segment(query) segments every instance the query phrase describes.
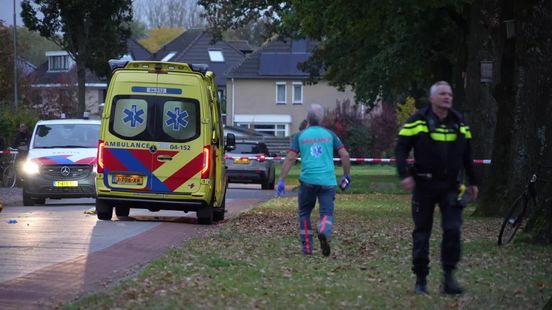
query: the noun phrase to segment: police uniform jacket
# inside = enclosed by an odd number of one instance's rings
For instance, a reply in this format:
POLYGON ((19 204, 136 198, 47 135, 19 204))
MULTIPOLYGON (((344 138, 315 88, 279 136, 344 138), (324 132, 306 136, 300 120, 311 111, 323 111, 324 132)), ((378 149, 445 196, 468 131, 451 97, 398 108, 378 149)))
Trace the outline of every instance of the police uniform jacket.
POLYGON ((428 106, 419 110, 408 119, 399 132, 395 151, 398 173, 401 179, 411 176, 415 178, 418 185, 426 184, 430 186, 446 187, 458 184, 460 175, 464 168, 469 185, 476 185, 476 181, 470 143, 471 139, 471 132, 462 115, 451 108, 446 118, 441 121, 433 112, 430 105, 428 106), (407 159, 412 148, 414 152, 414 165, 409 169, 407 159))

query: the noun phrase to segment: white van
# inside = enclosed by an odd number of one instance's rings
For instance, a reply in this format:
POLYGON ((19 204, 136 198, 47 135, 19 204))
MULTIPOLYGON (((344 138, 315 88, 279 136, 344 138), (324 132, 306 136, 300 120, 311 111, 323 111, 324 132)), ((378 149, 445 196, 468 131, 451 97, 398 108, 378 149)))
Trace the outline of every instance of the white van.
POLYGON ((71 119, 58 119, 56 120, 46 120, 37 122, 33 131, 28 154, 22 169, 23 191, 23 204, 28 207, 37 204, 44 204, 46 198, 72 198, 95 197, 95 180, 97 148, 101 124, 99 120, 71 119))

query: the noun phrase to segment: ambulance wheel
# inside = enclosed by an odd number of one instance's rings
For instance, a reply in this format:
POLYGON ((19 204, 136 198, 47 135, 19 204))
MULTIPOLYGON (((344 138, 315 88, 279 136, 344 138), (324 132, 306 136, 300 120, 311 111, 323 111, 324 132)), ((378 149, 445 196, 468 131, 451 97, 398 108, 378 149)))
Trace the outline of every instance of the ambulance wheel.
POLYGON ((127 206, 117 206, 116 205, 115 210, 117 217, 128 217, 129 215, 130 208, 127 206))
POLYGON ((198 224, 205 225, 211 225, 213 222, 213 217, 214 219, 213 212, 213 206, 209 206, 201 210, 197 211, 197 220, 198 224))
POLYGON ((100 199, 96 199, 96 204, 95 204, 97 216, 99 220, 111 220, 113 211, 113 207, 109 201, 102 200, 100 199))
POLYGON ((24 207, 25 206, 34 206, 35 202, 34 201, 31 197, 32 196, 28 195, 24 187, 23 189, 22 198, 24 207))
POLYGON ((225 196, 222 201, 222 203, 220 207, 216 208, 213 209, 213 220, 217 222, 219 221, 223 221, 225 217, 225 196))

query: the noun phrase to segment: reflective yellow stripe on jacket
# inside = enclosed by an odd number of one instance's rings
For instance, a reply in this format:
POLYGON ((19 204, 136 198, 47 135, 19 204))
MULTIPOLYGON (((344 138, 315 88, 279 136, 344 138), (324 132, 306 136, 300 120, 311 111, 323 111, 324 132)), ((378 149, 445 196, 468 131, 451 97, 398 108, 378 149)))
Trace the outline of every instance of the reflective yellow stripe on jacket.
MULTIPOLYGON (((426 122, 422 120, 418 120, 411 123, 405 123, 399 132, 399 136, 414 136, 422 132, 429 133, 429 130, 426 122)), ((436 130, 430 133, 430 137, 435 141, 450 142, 457 140, 457 135, 455 131, 451 129, 442 127, 434 129, 436 130)), ((469 127, 470 126, 462 125, 460 127, 460 133, 464 135, 466 139, 471 139, 471 133, 469 127)))
POLYGON ((399 133, 400 136, 414 136, 422 132, 428 133, 429 131, 426 122, 422 120, 419 120, 412 123, 405 123, 399 133))
POLYGON ((464 135, 466 139, 471 139, 471 132, 469 126, 465 125, 461 125, 463 126, 460 126, 460 133, 464 134, 464 135))

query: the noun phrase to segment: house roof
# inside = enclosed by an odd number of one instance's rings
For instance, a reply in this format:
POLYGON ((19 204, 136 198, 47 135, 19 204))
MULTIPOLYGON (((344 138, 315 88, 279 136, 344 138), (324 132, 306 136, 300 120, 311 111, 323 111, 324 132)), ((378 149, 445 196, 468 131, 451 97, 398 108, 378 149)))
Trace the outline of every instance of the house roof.
MULTIPOLYGON (((33 85, 36 86, 48 87, 59 86, 64 86, 67 84, 74 85, 77 81, 76 64, 68 71, 48 71, 48 61, 47 61, 39 66, 31 75, 33 79, 33 85)), ((106 78, 101 78, 88 69, 86 69, 86 76, 85 80, 87 84, 94 85, 101 87, 103 87, 107 84, 106 78)))
MULTIPOLYGON (((205 31, 201 29, 189 29, 184 32, 179 36, 173 40, 169 42, 162 47, 156 52, 152 54, 150 59, 159 61, 163 59, 166 55, 172 52, 176 52, 178 53, 183 51, 187 49, 191 44, 193 42, 205 31)), ((174 58, 170 60, 174 60, 174 58)))
MULTIPOLYGON (((31 75, 33 79, 33 85, 35 86, 50 87, 76 83, 77 79, 76 68, 76 64, 68 71, 48 71, 48 61, 47 61, 39 66, 31 75)), ((145 60, 152 56, 142 45, 130 37, 127 41, 128 54, 131 55, 134 60, 145 60)), ((90 70, 86 68, 86 75, 85 80, 88 87, 106 87, 107 81, 105 77, 99 77, 90 70)))
POLYGON ((242 53, 247 54, 252 52, 253 50, 253 48, 252 48, 247 40, 230 40, 226 42, 231 45, 235 48, 241 51, 242 53))
POLYGON ((145 47, 135 40, 131 38, 130 37, 127 41, 127 48, 129 52, 133 59, 134 60, 146 60, 150 58, 151 54, 145 47))
POLYGON ((225 86, 227 72, 232 68, 242 62, 245 56, 243 52, 228 42, 220 40, 213 42, 213 38, 210 33, 202 29, 191 29, 186 31, 181 35, 161 48, 158 52, 154 53, 151 59, 161 60, 171 53, 175 53, 173 57, 167 61, 201 64, 207 64, 210 70, 215 73, 215 78, 217 86, 225 86), (223 62, 211 61, 209 51, 221 51, 223 56, 223 62))
POLYGON ((311 54, 316 42, 311 40, 286 40, 273 40, 267 43, 254 52, 246 56, 243 62, 228 72, 228 78, 238 78, 273 79, 289 78, 300 79, 307 79, 309 74, 298 69, 297 64, 307 61, 311 54))

